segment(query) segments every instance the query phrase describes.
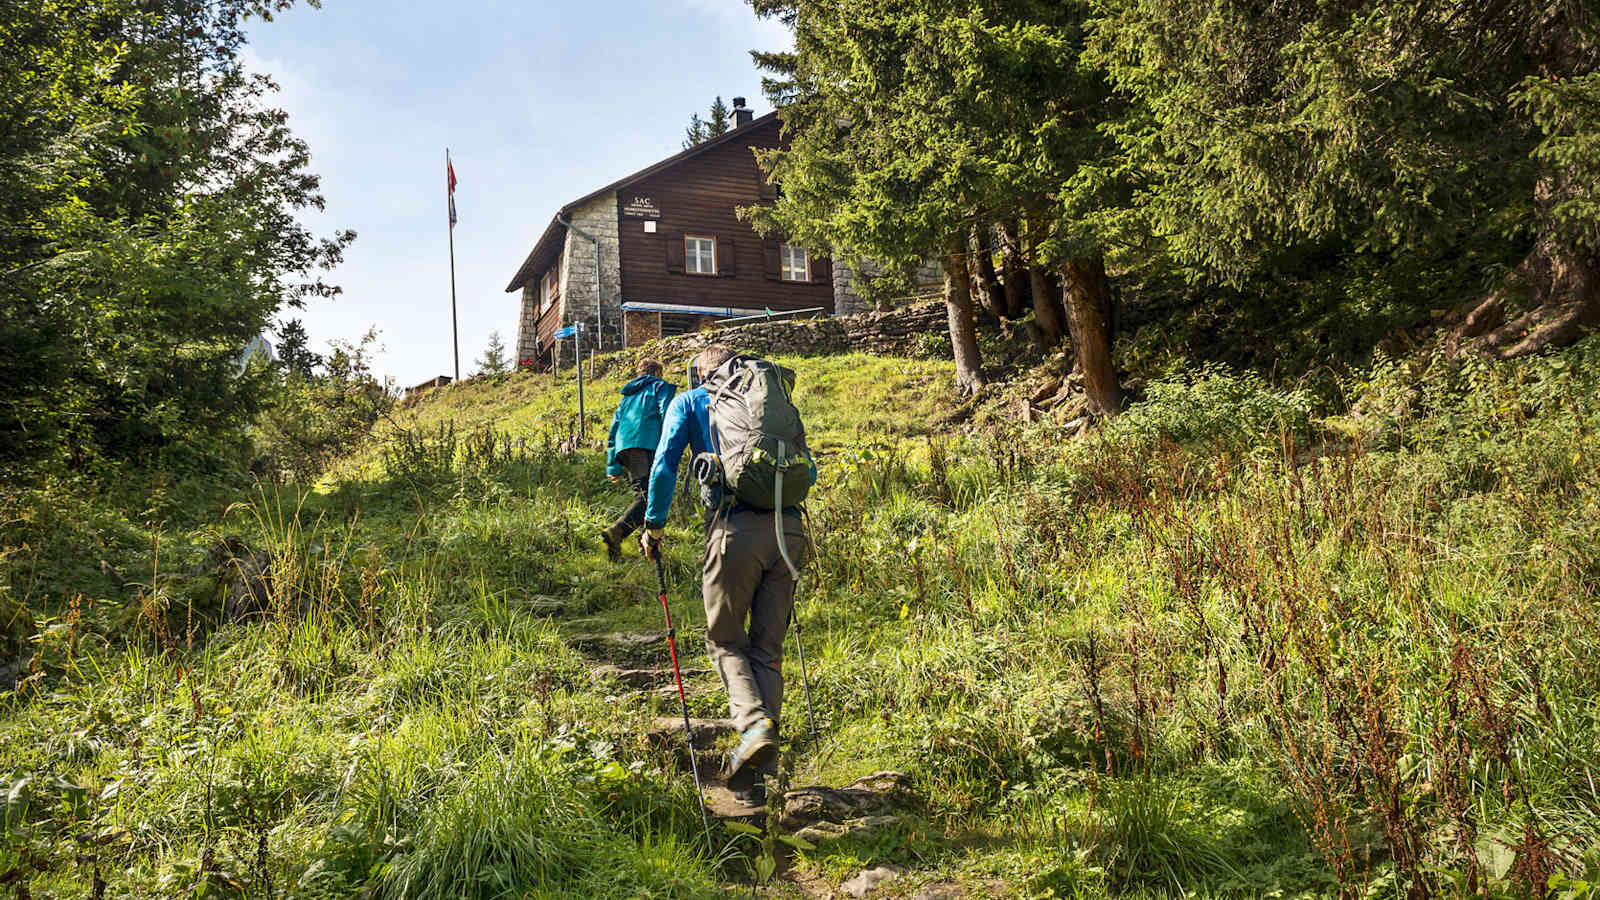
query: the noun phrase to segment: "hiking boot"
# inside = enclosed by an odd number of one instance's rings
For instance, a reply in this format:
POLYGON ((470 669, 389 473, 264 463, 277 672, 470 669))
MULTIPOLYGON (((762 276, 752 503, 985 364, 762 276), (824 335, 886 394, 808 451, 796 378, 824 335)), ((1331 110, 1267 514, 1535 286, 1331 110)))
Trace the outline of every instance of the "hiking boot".
POLYGON ((747 806, 752 807, 763 808, 767 805, 768 793, 765 783, 759 780, 746 790, 733 792, 735 799, 747 806))
POLYGON ((623 558, 620 541, 614 539, 609 530, 600 530, 600 537, 606 548, 608 557, 611 562, 621 562, 623 558))
POLYGON ((763 718, 755 725, 743 732, 740 742, 729 754, 724 769, 724 777, 728 788, 736 793, 749 790, 759 779, 761 772, 777 755, 779 747, 776 738, 776 727, 771 718, 763 718))

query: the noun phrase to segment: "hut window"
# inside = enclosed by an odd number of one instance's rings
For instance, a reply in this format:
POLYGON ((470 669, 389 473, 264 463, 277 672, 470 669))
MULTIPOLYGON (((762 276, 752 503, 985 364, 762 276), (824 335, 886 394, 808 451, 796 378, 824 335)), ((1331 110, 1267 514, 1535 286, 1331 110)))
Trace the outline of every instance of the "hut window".
POLYGON ((685 236, 686 272, 694 274, 716 275, 716 266, 715 239, 711 237, 695 236, 685 236))
POLYGON ((803 248, 783 243, 780 247, 781 269, 781 280, 796 282, 809 282, 811 278, 809 257, 807 251, 803 248))
POLYGON ((541 294, 542 299, 540 308, 541 312, 547 309, 556 302, 559 296, 559 281, 554 270, 546 273, 543 279, 541 294))

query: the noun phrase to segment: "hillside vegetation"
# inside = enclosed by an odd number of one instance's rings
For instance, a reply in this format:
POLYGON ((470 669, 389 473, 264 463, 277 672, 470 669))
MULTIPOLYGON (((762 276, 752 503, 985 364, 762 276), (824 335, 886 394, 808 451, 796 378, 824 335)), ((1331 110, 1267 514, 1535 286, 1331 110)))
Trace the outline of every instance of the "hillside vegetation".
MULTIPOLYGON (((880 769, 907 772, 917 798, 888 823, 852 837, 788 844, 720 824, 707 851, 691 786, 667 744, 648 738, 654 715, 676 713, 676 697, 627 690, 595 667, 593 634, 662 630, 652 571, 635 553, 611 565, 595 533, 627 502, 592 447, 562 452, 575 403, 570 379, 520 373, 456 385, 398 413, 318 483, 187 494, 173 485, 139 517, 43 490, 8 496, 5 532, 7 650, 25 663, 0 719, 1 882, 30 897, 697 897, 750 889, 774 858, 782 870, 763 891, 817 894, 880 862, 906 868, 874 896, 913 896, 927 884, 962 884, 973 897, 1588 895, 1600 871, 1600 665, 1594 617, 1600 566, 1600 344, 1591 338, 1553 357, 1505 362, 1437 358, 1389 364, 1315 393, 1214 367, 1148 383, 1144 401, 1071 441, 1056 421, 1008 424, 1004 408, 959 427, 951 363, 857 356, 790 358, 822 475, 809 512, 818 553, 799 590, 819 737, 810 738, 799 692, 788 707, 784 783, 840 785, 880 769), (253 616, 221 625, 223 598, 242 569, 210 549, 224 536, 264 570, 253 616)), ((681 502, 668 529, 667 573, 696 715, 717 715, 724 698, 700 658, 697 519, 681 502)), ((609 415, 619 378, 590 385, 591 409, 609 415)), ((664 662, 665 643, 650 639, 628 650, 636 661, 664 662)))

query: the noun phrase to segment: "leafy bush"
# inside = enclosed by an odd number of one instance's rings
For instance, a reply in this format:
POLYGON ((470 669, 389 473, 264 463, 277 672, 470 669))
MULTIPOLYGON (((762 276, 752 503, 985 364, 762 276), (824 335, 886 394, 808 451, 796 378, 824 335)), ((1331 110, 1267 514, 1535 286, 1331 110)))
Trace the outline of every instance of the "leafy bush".
POLYGON ((371 373, 371 357, 378 334, 372 329, 357 343, 333 341, 334 353, 327 359, 325 375, 308 377, 293 368, 283 372, 276 390, 256 420, 254 431, 255 455, 250 470, 274 480, 312 481, 323 473, 334 460, 351 452, 393 405, 393 395, 371 373))
POLYGON ((1276 388, 1254 373, 1236 373, 1224 365, 1212 364, 1193 372, 1151 382, 1145 388, 1146 398, 1109 423, 1103 433, 1103 440, 1147 449, 1168 441, 1193 452, 1217 455, 1277 447, 1283 434, 1291 435, 1301 443, 1309 436, 1313 419, 1322 405, 1306 390, 1276 388))

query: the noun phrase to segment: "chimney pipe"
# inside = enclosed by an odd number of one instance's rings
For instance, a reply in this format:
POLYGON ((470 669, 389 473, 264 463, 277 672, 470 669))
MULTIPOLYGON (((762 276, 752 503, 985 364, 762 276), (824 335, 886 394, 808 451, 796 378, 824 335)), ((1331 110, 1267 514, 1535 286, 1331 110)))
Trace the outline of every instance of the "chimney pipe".
POLYGON ((753 119, 753 111, 745 106, 746 98, 742 97, 733 97, 733 127, 737 129, 749 125, 753 119))

